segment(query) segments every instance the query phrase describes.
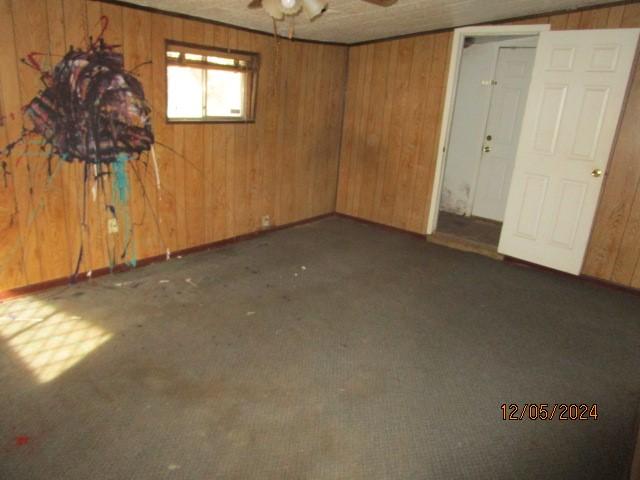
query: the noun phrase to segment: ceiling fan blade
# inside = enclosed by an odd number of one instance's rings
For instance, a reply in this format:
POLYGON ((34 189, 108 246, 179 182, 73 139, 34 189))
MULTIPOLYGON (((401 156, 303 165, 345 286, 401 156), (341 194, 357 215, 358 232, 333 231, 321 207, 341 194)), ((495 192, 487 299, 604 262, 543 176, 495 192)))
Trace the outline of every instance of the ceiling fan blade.
POLYGON ((392 5, 396 3, 398 1, 396 0, 362 0, 364 1, 378 6, 387 7, 392 5))
POLYGON ((248 8, 250 9, 254 9, 261 8, 262 6, 262 0, 253 0, 249 3, 248 8))

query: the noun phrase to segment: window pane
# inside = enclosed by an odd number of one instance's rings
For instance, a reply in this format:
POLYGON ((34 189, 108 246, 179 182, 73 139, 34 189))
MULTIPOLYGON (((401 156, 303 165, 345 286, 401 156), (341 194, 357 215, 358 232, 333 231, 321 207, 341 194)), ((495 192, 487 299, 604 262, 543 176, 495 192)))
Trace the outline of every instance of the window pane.
POLYGON ((169 118, 202 118, 203 114, 203 93, 202 91, 204 70, 197 68, 174 66, 168 66, 167 70, 168 86, 168 110, 167 114, 169 118))
POLYGON ((216 64, 221 65, 228 65, 232 66, 235 65, 236 60, 231 58, 227 58, 214 56, 207 56, 207 62, 216 64))
POLYGON ((243 110, 244 86, 244 73, 221 70, 208 70, 207 83, 207 116, 212 117, 218 116, 223 117, 242 117, 244 113, 243 110))
POLYGON ((189 53, 185 53, 185 59, 191 61, 203 61, 203 55, 189 53))
POLYGON ((168 58, 177 59, 180 57, 180 52, 172 51, 167 51, 166 55, 167 55, 168 58))

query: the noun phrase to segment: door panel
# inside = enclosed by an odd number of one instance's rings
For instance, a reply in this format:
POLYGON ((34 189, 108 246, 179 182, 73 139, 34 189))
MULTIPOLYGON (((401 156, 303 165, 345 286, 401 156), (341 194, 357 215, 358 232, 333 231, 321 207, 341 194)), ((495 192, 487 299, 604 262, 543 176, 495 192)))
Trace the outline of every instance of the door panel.
POLYGON ((525 185, 518 219, 517 234, 522 237, 534 240, 538 237, 538 232, 543 208, 543 204, 546 194, 548 182, 548 178, 540 175, 536 175, 528 174, 525 179, 525 185))
POLYGON ((639 29, 542 32, 540 36, 507 205, 499 249, 504 254, 575 274, 580 272, 603 180, 599 170, 605 170, 610 154, 626 91, 638 39, 639 29))
POLYGON ((573 248, 577 232, 579 213, 574 211, 576 206, 583 205, 586 192, 586 184, 564 179, 561 183, 561 191, 558 212, 551 237, 552 242, 559 246, 569 249, 573 248))
POLYGON ((592 72, 614 72, 616 69, 620 50, 620 46, 615 44, 608 46, 600 46, 594 47, 591 57, 590 65, 588 70, 592 72))
POLYGON ((549 60, 547 68, 546 66, 547 71, 568 71, 572 70, 575 56, 575 47, 551 47, 551 51, 549 55, 549 60))
POLYGON ((502 222, 516 154, 520 130, 535 53, 535 48, 519 47, 499 48, 495 76, 496 84, 493 88, 491 103, 485 133, 485 146, 491 150, 482 153, 476 184, 476 190, 472 211, 472 215, 502 222))
POLYGON ((577 126, 575 132, 575 139, 570 153, 573 158, 593 161, 595 155, 595 151, 599 141, 601 129, 606 111, 609 95, 609 88, 601 86, 590 87, 586 87, 584 91, 577 126))
POLYGON ((534 148, 539 154, 553 155, 555 151, 562 114, 564 107, 567 91, 567 85, 557 85, 545 85, 542 94, 534 135, 534 148))

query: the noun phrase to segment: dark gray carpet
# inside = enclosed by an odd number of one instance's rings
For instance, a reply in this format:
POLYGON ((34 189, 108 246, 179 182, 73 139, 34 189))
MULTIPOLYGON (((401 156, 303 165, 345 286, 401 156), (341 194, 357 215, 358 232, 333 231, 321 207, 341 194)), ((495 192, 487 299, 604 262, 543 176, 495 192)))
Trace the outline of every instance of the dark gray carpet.
POLYGON ((117 275, 0 306, 0 479, 192 479, 622 479, 631 456, 640 383, 640 296, 542 271, 515 266, 429 244, 421 239, 340 218, 331 218, 210 251, 117 275), (598 403, 597 421, 502 421, 501 403, 598 403), (76 348, 73 366, 55 349, 76 348))

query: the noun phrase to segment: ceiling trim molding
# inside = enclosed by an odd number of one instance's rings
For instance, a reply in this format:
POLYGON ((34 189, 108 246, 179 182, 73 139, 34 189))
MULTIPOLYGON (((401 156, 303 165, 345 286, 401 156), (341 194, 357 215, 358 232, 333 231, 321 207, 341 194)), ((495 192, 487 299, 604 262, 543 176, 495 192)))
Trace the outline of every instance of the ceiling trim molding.
MULTIPOLYGON (((556 15, 586 11, 595 9, 640 3, 640 0, 622 0, 615 2, 604 3, 571 9, 563 9, 530 15, 491 20, 486 22, 457 25, 451 27, 421 31, 412 33, 378 38, 364 41, 349 43, 316 40, 299 38, 295 37, 290 40, 286 37, 278 35, 278 39, 287 40, 297 42, 345 47, 353 47, 426 35, 447 32, 451 32, 455 29, 460 28, 503 23, 515 21, 530 20, 556 15)), ((98 3, 105 3, 179 18, 240 30, 273 38, 275 34, 259 30, 201 17, 130 3, 125 0, 89 0, 98 3)))
MULTIPOLYGON (((124 0, 89 0, 98 3, 103 3, 154 13, 187 20, 197 21, 209 24, 238 30, 274 38, 274 34, 260 30, 250 28, 210 19, 177 12, 173 12, 148 6, 131 3, 124 0)), ((325 41, 299 38, 295 37, 291 40, 287 37, 278 34, 278 39, 296 42, 337 46, 344 47, 349 47, 351 44, 339 42, 325 41)))
POLYGON ((573 13, 603 8, 640 3, 640 0, 621 0, 616 2, 602 3, 589 6, 581 7, 570 9, 563 9, 537 14, 499 19, 479 23, 458 25, 453 27, 423 31, 407 34, 393 36, 351 43, 347 45, 353 47, 382 42, 397 40, 419 36, 453 31, 460 28, 473 27, 517 21, 538 19, 554 15, 573 13))

